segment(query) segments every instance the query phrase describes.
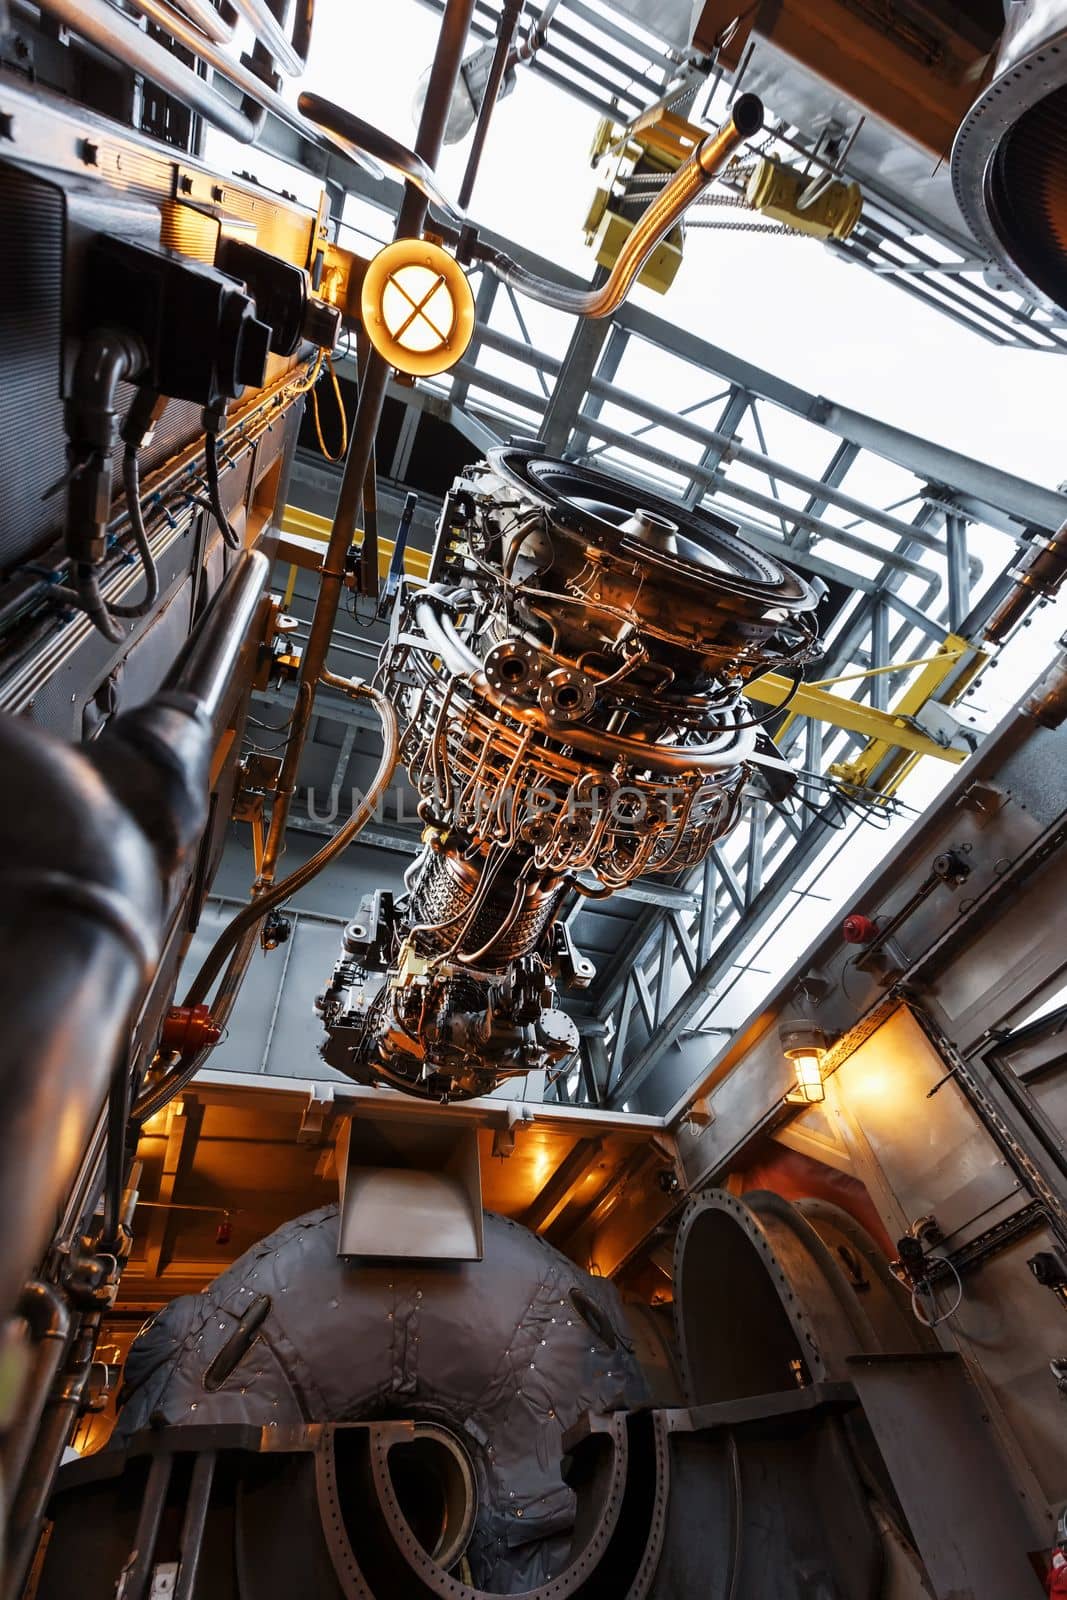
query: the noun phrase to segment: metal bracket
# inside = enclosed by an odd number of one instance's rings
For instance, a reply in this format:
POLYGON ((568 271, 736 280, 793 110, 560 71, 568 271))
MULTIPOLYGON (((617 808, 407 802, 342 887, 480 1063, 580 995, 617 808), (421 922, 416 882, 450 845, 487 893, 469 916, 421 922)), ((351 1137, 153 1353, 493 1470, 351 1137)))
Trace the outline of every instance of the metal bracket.
POLYGON ((302 1114, 296 1142, 303 1146, 323 1145, 329 1141, 337 1111, 333 1084, 316 1083, 311 1088, 306 1106, 302 1114))

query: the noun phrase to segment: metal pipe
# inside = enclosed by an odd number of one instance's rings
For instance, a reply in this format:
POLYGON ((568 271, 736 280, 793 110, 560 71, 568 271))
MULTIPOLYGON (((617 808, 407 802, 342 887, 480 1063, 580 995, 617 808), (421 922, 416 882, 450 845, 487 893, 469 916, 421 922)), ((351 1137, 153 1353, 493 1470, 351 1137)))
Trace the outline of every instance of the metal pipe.
POLYGON ((734 102, 730 117, 716 133, 708 135, 658 192, 627 237, 603 286, 580 292, 536 276, 497 252, 487 257, 487 266, 516 291, 570 314, 599 318, 609 316, 622 304, 650 254, 745 140, 753 136, 763 125, 763 105, 756 95, 743 94, 734 102))
MULTIPOLYGON (((55 1225, 56 1211, 75 1174, 84 1145, 101 1108, 119 1051, 129 1038, 129 1016, 145 981, 143 965, 121 918, 136 919, 136 935, 154 955, 155 919, 149 896, 158 893, 158 875, 148 845, 92 773, 82 773, 84 759, 71 752, 70 761, 41 767, 40 781, 19 780, 13 800, 27 815, 23 828, 4 825, 4 846, 16 859, 0 876, 0 891, 13 929, 5 947, 0 1003, 5 1020, 5 1067, 0 1088, 0 1202, 12 1230, 0 1273, 0 1314, 8 1313, 55 1225), (68 829, 81 830, 82 846, 56 849, 68 829)), ((2 756, 7 770, 33 758, 33 735, 18 743, 5 736, 2 756)))
POLYGON ((985 639, 999 644, 1018 622, 1033 603, 1040 598, 1050 598, 1058 592, 1067 576, 1067 521, 1051 537, 1036 540, 1028 547, 1010 574, 1016 581, 1014 587, 994 613, 985 627, 985 639))
POLYGON ((164 691, 192 696, 212 723, 216 725, 239 678, 236 670, 240 656, 249 646, 249 637, 258 607, 269 578, 270 566, 268 558, 261 551, 246 551, 235 563, 220 586, 200 626, 187 643, 171 668, 163 686, 164 691))
POLYGON ((12 1305, 55 1223, 57 1205, 69 1187, 109 1084, 125 1067, 131 1014, 157 961, 163 884, 200 838, 207 819, 208 772, 235 670, 269 566, 260 552, 237 563, 168 681, 168 692, 121 716, 85 751, 70 749, 17 718, 0 718, 0 756, 9 772, 0 819, 4 847, 0 889, 13 928, 0 963, 0 1007, 5 1019, 6 1071, 0 1075, 0 1202, 15 1241, 0 1263, 0 1313, 12 1305))
POLYGON ((466 211, 471 198, 494 111, 511 57, 511 46, 523 10, 524 0, 504 0, 500 18, 497 41, 490 71, 486 84, 458 197, 458 206, 461 211, 466 211))
MULTIPOLYGON (((133 21, 124 18, 103 0, 42 0, 43 7, 79 35, 148 77, 218 127, 244 143, 254 142, 261 126, 208 86, 193 70, 182 65, 169 50, 146 37, 133 21)), ((321 132, 253 71, 229 56, 177 13, 169 10, 165 0, 135 0, 138 10, 182 46, 229 81, 244 94, 306 138, 317 141, 321 132)), ((373 157, 339 140, 330 140, 378 179, 385 175, 373 157)))
POLYGON ((94 1310, 84 1315, 71 1347, 66 1365, 49 1399, 39 1428, 35 1435, 20 1488, 12 1507, 8 1527, 8 1561, 4 1573, 4 1600, 19 1600, 40 1538, 42 1523, 62 1454, 78 1417, 90 1374, 102 1317, 102 1311, 94 1310))
MULTIPOLYGON (((322 676, 346 576, 345 562, 353 537, 384 402, 390 367, 378 353, 371 350, 366 360, 340 491, 321 572, 320 586, 297 684, 297 699, 265 846, 259 882, 265 886, 273 880, 295 787, 299 762, 310 719, 315 689, 322 676)), ((457 79, 475 0, 448 0, 420 121, 415 147, 417 156, 432 170, 440 154, 452 95, 457 79)), ((419 235, 427 212, 427 198, 410 184, 406 188, 395 231, 397 239, 419 235)))
POLYGON ((194 23, 206 37, 220 44, 227 44, 233 37, 233 24, 229 21, 206 0, 170 0, 171 7, 185 14, 187 19, 194 23))
POLYGON ((461 230, 467 221, 440 188, 433 167, 419 155, 385 132, 343 108, 305 90, 299 96, 298 107, 301 114, 317 127, 327 131, 336 145, 354 159, 365 164, 367 157, 385 164, 407 184, 415 187, 427 201, 438 209, 454 229, 461 230))
POLYGON ((233 3, 250 24, 280 69, 290 76, 300 76, 305 64, 298 54, 281 24, 265 0, 233 0, 233 3))
MULTIPOLYGON (((79 36, 144 75, 216 127, 243 143, 253 143, 257 130, 255 123, 180 61, 169 49, 146 35, 136 23, 101 0, 42 0, 43 8, 79 36)), ((164 5, 138 1, 138 7, 161 28, 199 56, 217 47, 191 23, 185 23, 164 5)), ((254 80, 260 92, 266 88, 261 79, 254 80)), ((237 68, 243 77, 253 76, 237 68)))
MULTIPOLYGON (((354 697, 372 700, 382 720, 383 752, 375 776, 355 813, 307 862, 279 882, 262 888, 260 893, 241 909, 220 934, 189 988, 184 1003, 189 1006, 204 1002, 224 965, 226 969, 219 991, 212 1002, 212 1019, 223 1028, 231 1013, 264 916, 304 886, 349 845, 369 821, 393 777, 399 757, 399 729, 394 708, 377 689, 324 671, 322 681, 354 697)), ((141 1123, 163 1107, 194 1076, 210 1053, 210 1047, 182 1059, 160 1080, 145 1090, 133 1106, 131 1118, 141 1123)))
MULTIPOLYGON (((399 729, 395 710, 389 701, 373 686, 344 679, 324 670, 322 681, 358 698, 371 700, 382 720, 383 750, 375 776, 356 811, 309 860, 256 897, 231 922, 217 941, 194 980, 185 1003, 192 1006, 202 1002, 235 941, 246 929, 255 928, 267 912, 287 899, 315 877, 327 863, 344 850, 374 813, 378 801, 392 779, 399 757, 399 729)), ((138 1108, 134 1112, 139 1117, 149 1114, 138 1108)))
POLYGON ((174 1600, 192 1600, 195 1595, 200 1558, 213 1485, 216 1457, 215 1451, 203 1451, 197 1455, 193 1466, 180 1539, 180 1562, 174 1600))
POLYGON ((123 1570, 121 1589, 122 1600, 145 1600, 155 1565, 155 1554, 174 1463, 174 1455, 161 1452, 151 1456, 137 1527, 129 1559, 123 1570))
POLYGON ((36 1347, 33 1372, 23 1386, 22 1403, 18 1413, 5 1433, 2 1458, 5 1495, 10 1499, 17 1490, 51 1390, 65 1353, 70 1334, 71 1320, 66 1300, 54 1285, 38 1281, 26 1284, 14 1313, 27 1322, 36 1347))
POLYGON ((669 772, 721 771, 735 767, 747 759, 756 746, 756 730, 725 728, 721 739, 708 744, 685 746, 656 744, 571 723, 559 725, 538 706, 523 705, 492 687, 484 676, 479 659, 469 651, 446 619, 440 618, 429 600, 422 599, 415 607, 416 619, 434 653, 439 655, 453 675, 469 677, 472 689, 498 711, 535 729, 540 735, 613 762, 622 761, 639 768, 669 772))

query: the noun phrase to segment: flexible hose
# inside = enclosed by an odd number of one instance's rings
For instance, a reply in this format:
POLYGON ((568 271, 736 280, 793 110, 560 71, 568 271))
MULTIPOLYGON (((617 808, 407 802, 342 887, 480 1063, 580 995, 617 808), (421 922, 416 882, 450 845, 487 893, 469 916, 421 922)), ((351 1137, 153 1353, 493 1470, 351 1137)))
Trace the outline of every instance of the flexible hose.
MULTIPOLYGON (((357 698, 371 699, 382 722, 383 752, 372 783, 352 817, 311 857, 287 877, 261 892, 231 920, 214 944, 188 990, 183 1004, 190 1006, 203 1003, 224 966, 229 963, 219 999, 225 990, 224 1004, 213 1003, 213 1021, 224 1026, 254 946, 256 930, 263 917, 304 886, 353 841, 372 816, 395 771, 399 755, 399 731, 395 709, 380 691, 367 685, 326 673, 323 680, 357 698)), ((195 1075, 210 1052, 210 1046, 190 1058, 183 1057, 164 1078, 140 1095, 130 1115, 140 1123, 162 1108, 195 1075)))
POLYGON ((70 598, 84 611, 95 628, 111 643, 123 643, 126 635, 120 624, 114 620, 110 609, 102 594, 97 573, 93 565, 87 562, 77 562, 73 571, 74 587, 72 592, 58 587, 53 593, 65 600, 70 598))
POLYGON ((205 456, 206 474, 211 510, 223 538, 229 548, 238 551, 241 547, 241 541, 235 530, 231 527, 222 504, 220 486, 217 435, 209 428, 205 433, 205 456))
POLYGON ((320 417, 317 386, 312 386, 310 393, 314 425, 320 450, 325 459, 334 464, 340 464, 346 457, 348 445, 348 426, 345 406, 338 378, 328 351, 325 355, 325 363, 332 383, 340 425, 341 437, 338 453, 332 454, 328 449, 323 436, 320 417))
POLYGON ((139 452, 129 443, 125 448, 123 460, 123 480, 131 531, 142 562, 145 581, 145 591, 141 601, 111 605, 110 611, 113 616, 138 618, 148 614, 158 598, 160 590, 157 566, 151 550, 141 504, 139 452))
POLYGON ((73 604, 84 611, 98 631, 112 643, 125 642, 126 634, 118 619, 141 618, 150 612, 158 599, 160 590, 157 566, 150 545, 141 505, 139 456, 135 447, 126 445, 123 462, 123 479, 131 530, 142 563, 146 591, 139 602, 111 604, 104 599, 95 567, 91 563, 77 562, 73 570, 73 587, 55 586, 50 597, 61 603, 73 604))

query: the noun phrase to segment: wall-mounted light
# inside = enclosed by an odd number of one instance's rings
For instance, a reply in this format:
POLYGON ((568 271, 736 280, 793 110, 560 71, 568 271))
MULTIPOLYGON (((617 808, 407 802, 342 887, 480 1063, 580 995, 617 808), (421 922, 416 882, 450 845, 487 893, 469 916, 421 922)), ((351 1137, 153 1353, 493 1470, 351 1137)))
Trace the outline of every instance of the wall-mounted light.
POLYGON ((821 1060, 824 1051, 809 1048, 795 1053, 785 1052, 793 1062, 797 1083, 796 1089, 789 1092, 786 1098, 792 1103, 819 1103, 825 1099, 825 1089, 822 1076, 821 1060))
POLYGON ((793 993, 779 1022, 779 1036, 784 1056, 793 1063, 797 1086, 786 1094, 786 1101, 797 1104, 815 1104, 825 1099, 822 1063, 830 1042, 825 1030, 816 1016, 816 1008, 826 991, 825 983, 817 979, 806 979, 793 993))
POLYGON ((369 262, 360 294, 363 326, 372 346, 396 369, 413 376, 431 376, 449 369, 464 355, 474 330, 474 297, 465 273, 452 256, 440 246, 422 239, 403 239, 387 246, 369 262))

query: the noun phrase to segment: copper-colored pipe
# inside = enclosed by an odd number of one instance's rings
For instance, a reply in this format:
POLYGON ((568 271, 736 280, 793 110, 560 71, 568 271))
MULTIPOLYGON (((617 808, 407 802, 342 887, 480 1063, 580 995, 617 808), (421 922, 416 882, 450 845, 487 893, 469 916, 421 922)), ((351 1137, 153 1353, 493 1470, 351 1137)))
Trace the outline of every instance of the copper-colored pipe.
MULTIPOLYGON (((429 602, 421 599, 415 608, 416 619, 431 648, 457 676, 469 677, 473 691, 500 712, 531 727, 540 735, 611 762, 622 761, 635 766, 663 772, 694 772, 730 770, 748 758, 755 748, 755 731, 749 728, 738 731, 731 746, 722 749, 719 740, 707 745, 677 746, 647 742, 574 723, 557 723, 538 706, 525 705, 494 689, 486 679, 477 656, 467 648, 446 619, 441 618, 429 602)), ((735 730, 724 728, 724 740, 735 730)))
POLYGON ((1067 576, 1067 522, 1057 532, 1047 538, 1034 541, 1025 551, 1010 574, 1017 582, 985 626, 984 636, 987 641, 999 644, 1037 599, 1055 596, 1067 576))
MULTIPOLYGON (((347 574, 346 559, 353 539, 391 369, 382 356, 372 350, 366 354, 359 376, 359 395, 336 508, 321 571, 319 590, 300 669, 297 700, 272 809, 256 893, 264 893, 275 875, 296 783, 299 763, 312 712, 313 695, 325 664, 347 574)), ((432 167, 440 153, 451 97, 457 80, 475 0, 448 0, 416 140, 418 158, 432 167)), ((409 184, 399 212, 395 237, 419 237, 426 217, 427 199, 409 184)))
POLYGON ((490 257, 489 264, 495 273, 519 292, 569 313, 600 319, 613 313, 625 299, 649 256, 693 202, 725 165, 738 146, 759 131, 763 124, 763 104, 756 95, 744 94, 735 101, 730 118, 716 132, 707 136, 660 190, 630 232, 607 279, 600 287, 585 291, 575 291, 528 273, 503 256, 490 257))
MULTIPOLYGON (((232 1010, 264 916, 309 882, 351 843, 373 815, 393 776, 399 757, 399 732, 396 714, 390 702, 374 687, 324 671, 321 680, 354 698, 370 700, 382 720, 383 752, 374 778, 356 811, 308 860, 283 879, 266 888, 228 923, 208 954, 188 990, 184 1004, 195 1005, 205 1001, 224 966, 226 971, 212 1005, 212 1019, 223 1028, 232 1010)), ((164 1107, 199 1070, 213 1047, 208 1045, 191 1056, 182 1056, 160 1080, 143 1091, 131 1110, 132 1119, 139 1124, 164 1107)))

